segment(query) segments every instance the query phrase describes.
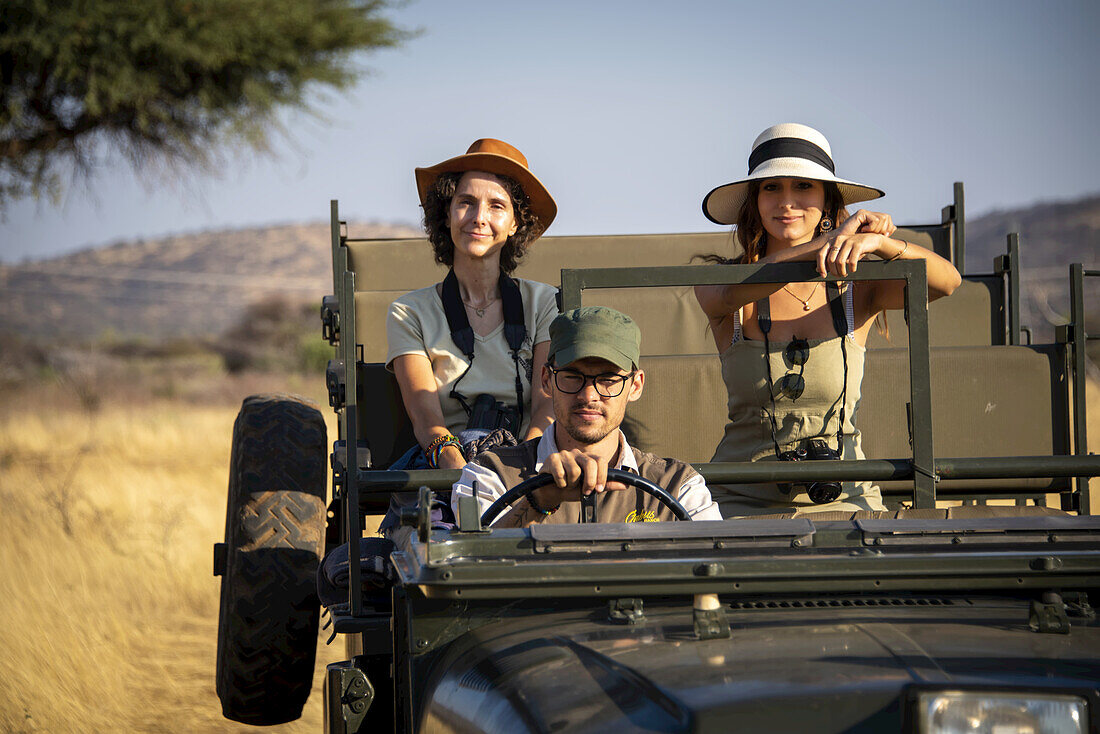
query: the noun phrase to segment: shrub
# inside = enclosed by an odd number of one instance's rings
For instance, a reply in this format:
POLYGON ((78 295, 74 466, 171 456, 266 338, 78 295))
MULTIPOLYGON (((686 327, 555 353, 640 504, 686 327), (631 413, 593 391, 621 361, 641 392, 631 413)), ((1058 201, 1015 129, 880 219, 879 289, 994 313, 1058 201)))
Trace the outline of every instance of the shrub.
POLYGON ((292 301, 284 297, 272 297, 250 305, 237 323, 225 332, 214 348, 221 356, 227 372, 238 373, 249 370, 267 372, 322 372, 332 355, 332 348, 321 339, 317 305, 309 302, 292 301))

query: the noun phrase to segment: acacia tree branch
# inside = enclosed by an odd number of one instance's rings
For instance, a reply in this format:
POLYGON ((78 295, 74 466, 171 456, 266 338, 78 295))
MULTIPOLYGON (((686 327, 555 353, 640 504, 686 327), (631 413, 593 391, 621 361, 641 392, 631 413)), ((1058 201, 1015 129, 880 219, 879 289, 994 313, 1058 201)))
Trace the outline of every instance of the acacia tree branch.
POLYGON ((105 142, 124 152, 136 168, 154 159, 171 160, 201 168, 218 145, 234 139, 264 150, 279 108, 305 108, 306 92, 312 86, 346 87, 361 74, 351 62, 352 54, 395 45, 412 35, 394 26, 384 15, 389 0, 162 0, 148 4, 117 0, 77 1, 5 0, 0 28, 0 146, 0 212, 9 200, 28 194, 38 195, 57 182, 58 172, 71 165, 81 170, 90 164, 89 153, 105 142))

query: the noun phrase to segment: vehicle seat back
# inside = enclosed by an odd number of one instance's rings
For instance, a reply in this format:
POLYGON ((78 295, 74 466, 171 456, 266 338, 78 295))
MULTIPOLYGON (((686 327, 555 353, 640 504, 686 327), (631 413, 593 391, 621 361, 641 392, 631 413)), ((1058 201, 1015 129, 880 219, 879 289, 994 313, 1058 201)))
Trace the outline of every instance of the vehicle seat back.
MULTIPOLYGON (((1068 411, 1062 351, 1058 345, 1033 346, 932 347, 930 357, 934 450, 937 457, 1065 455, 1070 451, 1062 431, 1068 411)), ((709 461, 722 436, 726 420, 726 393, 716 355, 672 355, 641 359, 647 378, 642 397, 628 408, 624 429, 634 445, 657 454, 695 462, 709 461)), ((907 349, 881 349, 868 352, 857 426, 862 433, 862 446, 867 459, 895 459, 911 457, 906 405, 909 400, 909 365, 907 349)), ((1038 493, 1068 489, 1068 481, 1040 478, 1008 480, 948 480, 939 484, 944 489, 981 491, 1007 487, 1032 487, 1038 493)), ((909 484, 887 482, 884 488, 909 484)))
MULTIPOLYGON (((515 275, 559 286, 562 268, 633 267, 691 264, 696 255, 715 253, 733 257, 739 251, 729 230, 709 233, 544 237, 536 242, 515 275)), ((386 354, 385 318, 392 301, 406 292, 441 281, 447 270, 434 262, 426 238, 348 241, 349 268, 356 273, 356 334, 366 362, 384 361, 386 354)), ((601 289, 585 290, 584 304, 610 306, 630 315, 642 329, 642 355, 714 353, 715 345, 706 318, 698 306, 691 287, 601 289)), ((990 285, 967 282, 950 298, 934 302, 930 310, 930 330, 933 345, 967 345, 991 343, 991 304, 997 302, 990 285)), ((945 225, 899 229, 897 235, 927 247, 949 243, 949 228, 945 225)), ((906 327, 901 312, 889 312, 890 341, 873 330, 868 347, 904 347, 907 343, 906 327)))

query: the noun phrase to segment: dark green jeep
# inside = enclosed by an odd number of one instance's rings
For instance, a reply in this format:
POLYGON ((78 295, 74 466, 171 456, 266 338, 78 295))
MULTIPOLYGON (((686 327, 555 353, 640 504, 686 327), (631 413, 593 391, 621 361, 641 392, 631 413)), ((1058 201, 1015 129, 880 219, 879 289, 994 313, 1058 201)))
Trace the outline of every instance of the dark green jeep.
MULTIPOLYGON (((1085 434, 1083 284, 1093 273, 1071 266, 1072 320, 1050 344, 1020 344, 1018 251, 1014 236, 990 273, 968 273, 956 294, 927 307, 924 262, 867 263, 851 279, 904 279, 909 307, 891 316, 892 340, 870 339, 860 419, 867 460, 707 464, 725 423, 725 393, 706 323, 691 294, 692 283, 816 280, 810 264, 691 266, 691 255, 729 248, 728 234, 542 238, 523 266, 523 277, 560 284, 562 309, 596 302, 632 314, 642 328, 646 390, 623 424, 633 446, 692 461, 711 484, 758 481, 871 480, 882 486, 890 511, 779 516, 709 522, 562 525, 488 530, 473 503, 461 506, 454 530, 432 528, 432 493, 446 494, 457 472, 384 470, 414 440, 394 380, 384 369, 384 309, 400 293, 440 280, 423 242, 350 239, 332 204, 334 294, 321 306, 325 336, 337 349, 326 378, 340 433, 330 448, 319 412, 294 398, 261 395, 245 401, 235 429, 225 543, 215 547, 215 572, 223 576, 217 687, 227 718, 267 725, 297 718, 311 688, 319 610, 317 565, 329 553, 321 585, 327 628, 345 638, 348 659, 328 666, 324 685, 326 732, 875 731, 879 732, 1100 732, 1100 628, 1089 599, 1100 598, 1100 519, 1091 516, 1088 477, 1100 474, 1100 459, 1087 454, 1085 434), (393 491, 416 497, 392 548, 382 539, 364 539, 365 516, 383 512, 393 491), (332 494, 326 511, 326 460, 332 468, 332 494)), ((959 183, 941 223, 898 232, 964 266, 962 191, 959 183)))

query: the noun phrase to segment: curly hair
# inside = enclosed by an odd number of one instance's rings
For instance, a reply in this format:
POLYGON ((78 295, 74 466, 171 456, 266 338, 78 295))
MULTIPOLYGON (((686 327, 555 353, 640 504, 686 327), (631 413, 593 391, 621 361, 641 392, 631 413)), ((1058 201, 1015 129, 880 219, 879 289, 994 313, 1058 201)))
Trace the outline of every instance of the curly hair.
MULTIPOLYGON (((458 184, 464 172, 450 172, 439 175, 427 193, 424 206, 423 227, 432 246, 435 261, 449 267, 453 266, 455 246, 450 234, 449 219, 449 209, 458 184)), ((519 183, 512 178, 498 174, 493 174, 501 183, 510 195, 517 229, 506 241, 500 253, 500 268, 507 273, 512 273, 526 253, 528 248, 541 234, 544 228, 533 211, 528 197, 519 183)))

